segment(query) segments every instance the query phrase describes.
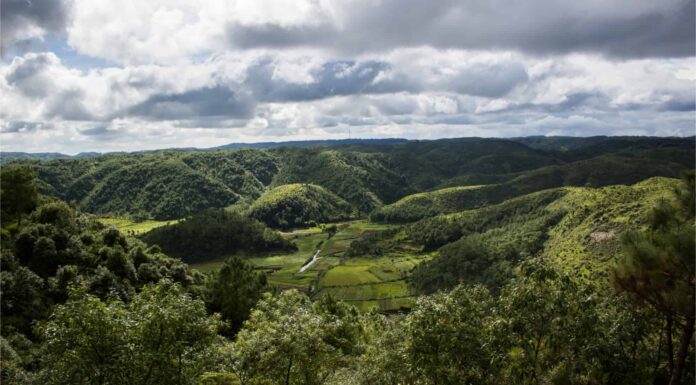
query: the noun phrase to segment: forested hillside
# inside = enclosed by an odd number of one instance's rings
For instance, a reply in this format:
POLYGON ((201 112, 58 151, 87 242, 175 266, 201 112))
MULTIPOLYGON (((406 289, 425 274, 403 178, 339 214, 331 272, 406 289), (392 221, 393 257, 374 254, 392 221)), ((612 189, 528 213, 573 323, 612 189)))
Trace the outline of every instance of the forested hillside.
POLYGON ((517 196, 546 189, 565 186, 582 186, 599 187, 618 184, 632 184, 653 176, 678 177, 688 166, 688 161, 682 152, 677 151, 670 156, 651 158, 644 156, 621 156, 612 154, 555 166, 543 167, 515 175, 510 175, 508 181, 496 184, 443 189, 408 196, 392 204, 381 207, 372 213, 371 218, 378 221, 395 222, 410 222, 434 215, 452 213, 498 203, 517 196))
POLYGON ((208 209, 186 218, 178 223, 162 226, 145 233, 141 238, 149 244, 159 246, 169 255, 179 258, 185 262, 190 263, 237 254, 247 254, 256 255, 274 252, 291 250, 295 247, 282 238, 277 232, 273 231, 260 222, 234 211, 230 212, 220 209, 208 209))
POLYGON ((461 190, 452 196, 452 208, 435 206, 424 213, 421 205, 390 206, 378 211, 374 218, 379 220, 410 221, 434 214, 462 210, 499 202, 512 197, 552 187, 590 185, 595 187, 621 183, 634 183, 651 176, 678 176, 680 171, 692 166, 694 155, 694 138, 528 138, 507 140, 470 138, 421 141, 330 142, 306 148, 288 147, 207 151, 166 151, 126 154, 112 154, 99 157, 42 161, 18 159, 15 163, 25 164, 37 171, 40 189, 44 193, 76 204, 82 209, 91 213, 159 219, 177 219, 210 208, 221 208, 233 205, 249 205, 269 188, 296 183, 316 184, 344 199, 361 215, 366 215, 383 206, 391 204, 408 195, 445 187, 487 185, 479 189, 461 190))
POLYGON ((410 238, 427 249, 438 249, 436 256, 415 269, 411 282, 418 291, 426 293, 454 287, 462 281, 486 284, 492 290, 497 290, 513 276, 515 267, 524 260, 537 256, 569 273, 578 273, 592 279, 606 279, 606 266, 615 262, 620 253, 620 234, 641 228, 649 222, 651 209, 663 199, 668 198, 678 183, 675 179, 653 178, 630 186, 619 185, 600 188, 558 188, 521 196, 497 205, 424 219, 407 227, 406 231, 410 238))
MULTIPOLYGON (((354 221, 298 231, 288 240, 244 214, 255 207, 241 202, 232 208, 203 210, 176 223, 155 228, 137 240, 56 198, 40 195, 31 169, 14 163, 1 169, 2 229, 2 369, 2 383, 35 384, 317 384, 526 384, 686 384, 694 382, 694 171, 681 181, 657 176, 631 185, 591 186, 599 175, 617 175, 605 170, 590 171, 595 159, 552 165, 515 176, 510 182, 539 173, 541 181, 562 181, 560 187, 525 193, 499 203, 448 213, 428 212, 427 218, 401 226, 354 221), (405 282, 421 296, 395 315, 361 311, 333 295, 403 293, 405 282), (180 257, 237 254, 204 276, 152 244, 159 243, 180 257), (269 251, 295 247, 313 253, 311 271, 303 272, 308 262, 291 255, 263 256, 269 251), (268 278, 276 272, 298 286, 274 285, 268 278), (285 258, 293 259, 289 269, 275 266, 285 258), (245 261, 238 255, 258 253, 245 261)), ((348 208, 351 204, 321 186, 281 185, 256 202, 285 209, 297 201, 307 205, 306 211, 292 212, 303 220, 348 208)), ((283 166, 263 176, 264 159, 274 159, 250 151, 242 173, 272 187, 283 166)), ((449 194, 480 190, 487 186, 465 186, 421 195, 450 210, 449 194)), ((235 152, 206 155, 194 166, 201 170, 223 169, 235 152)), ((146 161, 184 162, 195 154, 148 154, 146 161)), ((645 157, 649 172, 677 172, 679 162, 655 163, 645 157)), ((621 156, 606 154, 627 169, 623 183, 641 173, 621 156)), ((120 160, 138 167, 145 161, 132 156, 120 160)), ((69 163, 62 166, 76 173, 84 164, 69 163)), ((68 185, 66 178, 52 180, 68 185)))
POLYGON ((275 187, 256 200, 247 211, 248 216, 259 220, 273 227, 280 228, 286 228, 316 225, 320 223, 335 222, 350 219, 353 215, 351 207, 346 201, 331 192, 320 186, 309 184, 289 184, 275 187))

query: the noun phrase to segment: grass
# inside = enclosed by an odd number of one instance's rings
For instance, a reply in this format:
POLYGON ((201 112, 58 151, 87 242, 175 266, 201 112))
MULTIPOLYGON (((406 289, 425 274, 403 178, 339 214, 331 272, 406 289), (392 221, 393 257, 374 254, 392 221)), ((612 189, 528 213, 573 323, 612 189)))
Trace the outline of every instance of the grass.
POLYGON ((378 300, 388 298, 403 297, 413 295, 408 286, 406 280, 397 280, 399 281, 371 283, 361 285, 339 286, 322 288, 320 295, 329 295, 335 298, 341 298, 345 300, 356 301, 361 301, 378 300))
POLYGON ((320 287, 329 286, 338 286, 357 285, 367 283, 372 283, 381 282, 380 279, 369 271, 369 266, 353 266, 339 265, 328 271, 320 282, 320 287))
MULTIPOLYGON (((416 265, 431 257, 430 255, 419 256, 406 253, 395 253, 377 258, 343 258, 343 254, 353 240, 361 237, 367 232, 387 230, 389 226, 360 220, 347 222, 338 223, 338 232, 330 238, 318 228, 306 228, 284 233, 283 236, 293 240, 299 249, 291 254, 246 257, 246 260, 258 269, 266 272, 270 284, 282 289, 293 288, 310 291, 316 296, 330 295, 335 298, 347 301, 362 311, 376 310, 388 312, 411 307, 415 302, 415 298, 405 279, 416 265), (316 263, 302 273, 297 272, 316 251, 318 246, 322 250, 316 263)), ((202 272, 211 272, 220 267, 225 257, 191 265, 202 272)))
POLYGON ((170 224, 176 223, 180 220, 168 220, 164 221, 150 220, 146 220, 139 223, 127 218, 98 218, 98 221, 106 225, 110 225, 114 226, 125 233, 136 235, 145 233, 155 228, 170 224))

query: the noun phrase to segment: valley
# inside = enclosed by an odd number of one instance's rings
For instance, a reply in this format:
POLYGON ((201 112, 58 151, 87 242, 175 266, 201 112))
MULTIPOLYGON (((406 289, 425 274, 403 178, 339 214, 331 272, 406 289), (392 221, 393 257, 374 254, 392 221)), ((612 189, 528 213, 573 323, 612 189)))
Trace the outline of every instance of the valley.
MULTIPOLYGON (((286 239, 290 239, 299 247, 295 253, 259 257, 251 256, 243 257, 258 270, 266 273, 270 284, 281 289, 295 288, 308 293, 313 297, 328 296, 351 303, 362 311, 376 310, 386 312, 396 311, 409 308, 414 304, 416 295, 409 287, 406 280, 415 266, 431 257, 427 254, 422 255, 415 247, 411 254, 402 252, 376 258, 345 257, 345 253, 351 242, 367 234, 388 230, 394 226, 377 224, 362 220, 335 223, 338 231, 330 237, 318 228, 305 228, 282 234, 286 239), (316 261, 310 265, 308 261, 316 254, 316 261)), ((219 260, 192 264, 192 268, 207 272, 217 269, 223 264, 224 257, 219 260)))
MULTIPOLYGON (((666 270, 680 285, 659 288, 670 294, 657 300, 688 297, 685 290, 694 275, 682 258, 693 259, 693 138, 579 138, 521 140, 463 138, 437 141, 326 144, 320 147, 158 152, 108 155, 77 159, 16 160, 3 165, 3 294, 14 300, 2 302, 14 349, 26 352, 26 336, 38 330, 43 333, 35 344, 58 338, 33 324, 68 330, 92 338, 92 329, 74 328, 73 317, 96 317, 81 324, 107 325, 110 321, 150 328, 148 322, 172 322, 165 330, 178 332, 182 324, 195 329, 171 340, 190 339, 210 360, 256 363, 254 356, 281 346, 294 355, 306 348, 323 356, 322 361, 307 360, 331 373, 324 359, 360 371, 374 366, 380 374, 412 373, 421 357, 455 360, 473 350, 485 359, 467 361, 477 372, 518 380, 517 364, 534 365, 534 351, 541 350, 550 374, 556 365, 579 361, 590 369, 631 378, 650 369, 655 350, 662 346, 665 317, 683 317, 682 303, 668 303, 672 313, 643 307, 632 295, 645 295, 646 283, 662 282, 666 270), (616 369, 626 361, 633 367, 616 369), (497 359, 501 368, 488 366, 497 359)), ((221 362, 223 379, 246 372, 267 377, 270 369, 238 369, 221 362)), ((110 325, 111 330, 124 330, 122 338, 143 341, 126 326, 110 325)), ((448 369, 454 366, 429 362, 425 367, 448 369)), ((659 360, 660 373, 668 373, 668 361, 659 360)))

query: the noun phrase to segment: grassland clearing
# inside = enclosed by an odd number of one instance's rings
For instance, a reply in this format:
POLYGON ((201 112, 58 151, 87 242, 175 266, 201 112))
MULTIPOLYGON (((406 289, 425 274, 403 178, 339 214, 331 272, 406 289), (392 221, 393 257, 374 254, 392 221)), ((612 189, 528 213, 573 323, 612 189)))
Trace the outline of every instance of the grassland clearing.
POLYGON ((107 218, 98 218, 99 222, 106 225, 110 225, 114 226, 124 233, 135 235, 143 234, 155 228, 179 222, 179 220, 166 220, 162 221, 154 220, 148 220, 137 222, 127 218, 107 218))

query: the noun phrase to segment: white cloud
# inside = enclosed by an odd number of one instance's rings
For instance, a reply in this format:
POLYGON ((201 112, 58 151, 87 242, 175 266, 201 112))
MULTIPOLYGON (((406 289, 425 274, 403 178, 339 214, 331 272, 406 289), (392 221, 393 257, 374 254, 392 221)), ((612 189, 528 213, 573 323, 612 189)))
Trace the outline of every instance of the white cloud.
POLYGON ((693 80, 685 80, 683 74, 694 70, 694 65, 689 59, 612 61, 593 56, 575 54, 550 60, 505 52, 499 54, 410 49, 403 52, 395 51, 380 61, 369 55, 350 62, 337 61, 329 56, 300 53, 285 55, 264 51, 249 52, 244 55, 218 54, 200 63, 180 63, 169 65, 141 65, 96 69, 85 72, 66 68, 54 54, 27 54, 0 68, 0 103, 15 107, 1 111, 6 146, 27 144, 7 140, 9 136, 31 136, 34 141, 55 141, 52 131, 65 131, 66 147, 95 142, 101 148, 117 141, 120 149, 125 137, 138 137, 139 147, 160 146, 184 138, 188 141, 193 131, 203 138, 193 142, 212 145, 235 139, 225 136, 226 130, 246 138, 302 138, 320 133, 327 135, 343 135, 349 126, 361 127, 357 132, 369 136, 399 131, 412 137, 465 134, 484 129, 492 137, 519 132, 522 123, 530 134, 625 133, 638 132, 646 134, 664 132, 688 135, 692 131, 683 121, 694 109, 693 80), (525 75, 521 82, 515 81, 508 90, 487 95, 451 84, 453 79, 466 84, 496 84, 503 76, 485 75, 513 67, 525 75), (409 87, 381 88, 374 86, 402 73, 410 79, 409 87), (611 122, 615 117, 606 114, 625 110, 624 123, 611 122), (650 126, 658 120, 643 110, 662 117, 660 126, 650 126), (426 133, 418 134, 416 128, 431 123, 426 133), (30 129, 41 124, 52 129, 30 129), (260 62, 266 70, 259 75, 260 62))

